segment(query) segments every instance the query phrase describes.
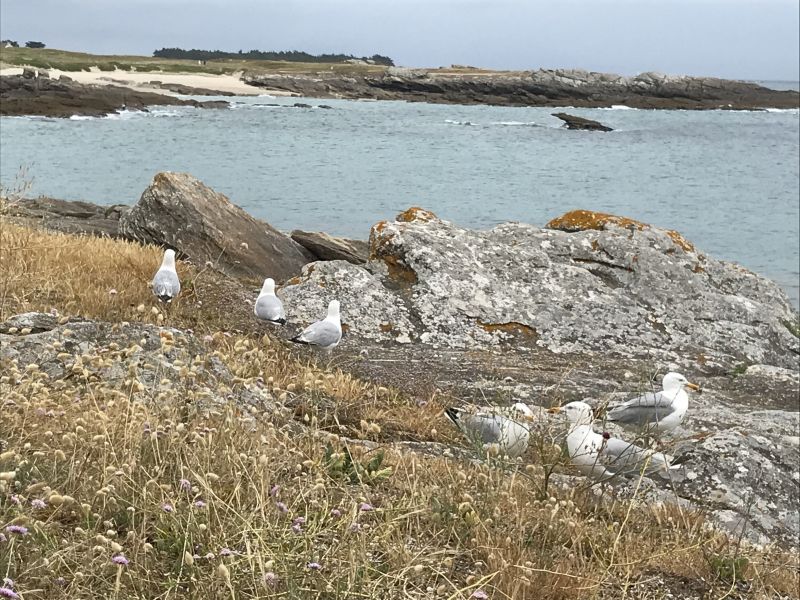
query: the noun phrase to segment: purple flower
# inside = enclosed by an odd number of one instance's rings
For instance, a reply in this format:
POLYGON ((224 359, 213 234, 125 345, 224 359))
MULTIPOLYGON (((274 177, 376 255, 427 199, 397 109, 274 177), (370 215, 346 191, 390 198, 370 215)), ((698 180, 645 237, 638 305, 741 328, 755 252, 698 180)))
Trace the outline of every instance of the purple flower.
POLYGON ((489 596, 488 595, 487 593, 482 590, 475 590, 471 596, 471 597, 480 600, 487 600, 489 596))
POLYGON ((67 585, 66 584, 67 582, 65 578, 63 577, 57 577, 54 581, 55 584, 61 586, 67 585))
POLYGON ((306 519, 302 516, 298 516, 293 520, 293 524, 302 526, 306 523, 306 519))
POLYGON ((293 524, 291 527, 292 531, 297 534, 298 534, 302 533, 302 529, 300 525, 298 524, 293 524))
POLYGON ((169 503, 164 503, 162 506, 162 510, 167 513, 170 513, 174 511, 174 507, 169 503))
POLYGON ((45 501, 40 499, 35 499, 31 500, 31 506, 35 509, 43 509, 47 506, 46 505, 45 501))
POLYGON ((270 572, 265 573, 263 577, 264 583, 268 585, 273 585, 277 582, 277 577, 274 572, 268 571, 270 572))
POLYGON ((6 531, 13 534, 17 534, 22 536, 27 534, 28 530, 26 527, 18 525, 9 525, 6 527, 6 531))
POLYGON ((322 569, 322 565, 317 562, 309 562, 307 565, 308 568, 312 570, 318 570, 322 569))
POLYGON ((206 507, 208 505, 202 500, 197 500, 194 502, 194 506, 199 509, 202 509, 206 507))
POLYGON ((230 556, 234 554, 234 552, 227 548, 222 548, 219 552, 220 556, 230 556))
POLYGON ((10 501, 12 504, 19 505, 21 504, 21 502, 18 496, 19 495, 11 495, 10 497, 10 501))
POLYGON ((122 554, 118 554, 114 556, 113 556, 111 560, 115 564, 123 566, 127 566, 129 564, 129 560, 122 554))
POLYGON ((186 491, 190 491, 191 489, 191 485, 190 481, 184 478, 183 478, 179 480, 179 486, 181 490, 186 491))
POLYGON ((279 485, 276 484, 271 487, 269 494, 272 497, 277 497, 278 494, 280 490, 281 489, 279 485))
POLYGON ((350 531, 354 532, 358 532, 361 530, 361 526, 359 523, 353 522, 350 527, 350 531))
POLYGON ((361 503, 359 507, 359 510, 363 512, 367 512, 375 510, 373 506, 367 503, 361 503))
POLYGON ((281 502, 277 502, 276 504, 276 508, 282 513, 286 513, 288 512, 288 508, 285 503, 281 502))
POLYGON ((0 587, 0 597, 4 598, 17 599, 19 598, 19 595, 11 589, 7 587, 0 587))
POLYGON ((208 552, 205 556, 204 558, 208 560, 211 560, 215 558, 215 556, 213 552, 208 552))
POLYGON ((341 517, 341 511, 337 508, 333 508, 330 513, 332 517, 337 518, 341 517))

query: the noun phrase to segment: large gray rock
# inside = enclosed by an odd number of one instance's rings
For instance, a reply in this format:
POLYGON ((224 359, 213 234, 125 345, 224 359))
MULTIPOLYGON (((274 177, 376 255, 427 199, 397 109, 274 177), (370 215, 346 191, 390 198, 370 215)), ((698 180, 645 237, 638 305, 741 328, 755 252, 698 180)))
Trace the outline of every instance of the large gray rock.
POLYGON ((40 226, 46 229, 68 233, 87 234, 99 236, 118 237, 119 219, 130 207, 122 205, 103 206, 81 201, 68 201, 45 197, 40 197, 33 199, 22 199, 8 205, 8 217, 19 223, 35 226, 40 226))
POLYGON ((314 259, 304 248, 270 225, 252 217, 222 194, 213 190, 191 175, 183 173, 163 172, 157 174, 136 205, 120 219, 120 233, 125 237, 143 242, 172 247, 182 256, 199 265, 208 263, 228 275, 260 280, 269 276, 278 281, 297 275, 304 264, 314 259))
POLYGON ((569 129, 578 130, 601 131, 606 132, 613 131, 613 129, 597 121, 576 116, 561 112, 562 113, 553 113, 554 116, 564 121, 564 126, 569 129))
POLYGON ((692 361, 728 369, 745 362, 796 368, 800 341, 790 329, 799 317, 778 285, 741 267, 706 256, 677 234, 630 220, 582 211, 571 212, 544 229, 519 223, 505 223, 486 231, 468 231, 420 209, 409 209, 394 222, 381 222, 372 228, 370 261, 363 267, 333 263, 315 268, 281 291, 298 323, 318 317, 307 310, 335 296, 341 300, 343 318, 355 336, 378 341, 420 341, 437 347, 468 348, 490 347, 511 339, 521 347, 542 347, 554 352, 599 352, 676 362, 692 361), (370 310, 362 311, 364 297, 370 297, 370 310), (347 320, 355 310, 359 319, 347 320))

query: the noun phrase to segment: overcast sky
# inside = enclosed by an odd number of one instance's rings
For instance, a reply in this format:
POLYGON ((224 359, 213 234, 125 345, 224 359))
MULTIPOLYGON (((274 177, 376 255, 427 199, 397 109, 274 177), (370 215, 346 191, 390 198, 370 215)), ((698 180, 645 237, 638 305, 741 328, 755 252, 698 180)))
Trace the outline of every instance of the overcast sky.
POLYGON ((514 69, 573 67, 630 74, 651 70, 677 74, 711 75, 736 78, 798 80, 800 65, 800 4, 795 0, 280 0, 0 0, 0 37, 20 41, 39 40, 51 47, 100 53, 151 54, 155 48, 170 47, 235 50, 303 50, 314 53, 341 52, 364 56, 379 53, 392 57, 397 64, 412 66, 468 65, 514 69))

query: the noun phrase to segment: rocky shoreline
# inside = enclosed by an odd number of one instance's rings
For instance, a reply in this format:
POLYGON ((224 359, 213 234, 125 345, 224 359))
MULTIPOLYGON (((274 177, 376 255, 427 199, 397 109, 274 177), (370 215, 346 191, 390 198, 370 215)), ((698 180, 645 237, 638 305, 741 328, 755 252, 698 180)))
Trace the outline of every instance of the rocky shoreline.
MULTIPOLYGON (((621 217, 575 210, 540 227, 510 222, 482 232, 463 228, 417 207, 372 227, 369 245, 310 232, 281 233, 244 212, 224 197, 187 174, 159 173, 135 207, 99 207, 48 200, 20 202, 13 207, 12 218, 20 222, 177 247, 184 261, 220 272, 226 283, 226 317, 232 331, 254 331, 252 305, 264 276, 275 276, 290 318, 286 326, 274 335, 287 339, 318 316, 332 297, 341 300, 345 336, 335 356, 342 369, 375 384, 394 387, 422 401, 437 393, 479 404, 506 404, 517 399, 541 407, 589 398, 597 408, 651 387, 653 375, 676 369, 704 387, 703 395, 692 397, 688 421, 673 443, 675 451, 691 456, 686 477, 667 488, 657 481, 648 493, 654 501, 676 501, 707 513, 721 528, 756 542, 795 546, 800 540, 798 500, 800 358, 799 315, 776 284, 737 265, 708 257, 680 234, 621 217)), ((408 438, 393 441, 399 447, 437 453, 450 450, 430 441, 408 438)), ((29 353, 23 337, 8 336, 10 352, 29 353)))
POLYGON ((496 72, 486 73, 390 68, 378 75, 344 75, 327 72, 308 74, 244 74, 242 78, 247 84, 274 90, 280 90, 307 97, 413 101, 452 104, 482 104, 508 106, 605 108, 617 105, 643 109, 711 110, 715 109, 756 110, 771 108, 795 109, 800 107, 800 93, 793 91, 774 91, 752 83, 705 77, 672 76, 655 73, 645 73, 632 77, 573 69, 543 70, 515 73, 496 72))
POLYGON ((183 106, 191 106, 199 108, 225 108, 229 103, 222 101, 200 101, 150 92, 138 91, 115 85, 87 85, 78 83, 66 76, 62 76, 57 79, 51 79, 46 71, 28 69, 20 76, 0 76, 0 116, 37 116, 59 118, 78 116, 100 117, 117 113, 122 110, 146 110, 150 106, 162 105, 183 106))

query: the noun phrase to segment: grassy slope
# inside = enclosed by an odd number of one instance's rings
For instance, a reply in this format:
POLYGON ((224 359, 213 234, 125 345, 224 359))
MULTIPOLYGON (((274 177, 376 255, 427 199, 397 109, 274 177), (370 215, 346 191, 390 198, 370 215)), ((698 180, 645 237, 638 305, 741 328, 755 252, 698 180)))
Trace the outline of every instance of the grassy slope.
MULTIPOLYGON (((4 400, 0 455, 0 529, 11 523, 27 526, 29 534, 0 542, 0 575, 11 577, 24 598, 469 598, 481 590, 491 598, 663 598, 668 588, 678 595, 705 592, 711 597, 740 597, 728 574, 736 543, 704 527, 702 515, 667 506, 599 505, 584 488, 543 491, 542 453, 537 452, 527 467, 475 464, 387 449, 383 472, 343 469, 341 434, 386 441, 391 437, 445 440, 457 439, 432 402, 422 409, 400 390, 388 390, 306 361, 255 329, 247 307, 236 313, 237 295, 215 296, 216 276, 179 264, 186 291, 165 316, 168 323, 207 335, 208 353, 226 362, 242 387, 261 377, 305 425, 299 432, 278 415, 246 415, 234 405, 211 414, 185 402, 197 384, 189 368, 169 387, 152 391, 136 384, 135 369, 129 386, 119 390, 91 376, 92 365, 125 360, 125 349, 106 349, 84 356, 75 377, 52 383, 34 366, 1 364, 0 395, 4 400), (130 561, 126 567, 111 562, 120 553, 130 561), (305 518, 298 531, 291 529, 295 518, 305 518), (339 454, 325 457, 327 442, 339 454), (180 479, 189 480, 191 489, 180 489, 180 479), (221 334, 233 328, 253 333, 221 334), (377 510, 360 510, 365 502, 377 510)), ((164 322, 164 316, 153 304, 146 282, 159 263, 160 250, 129 243, 40 232, 10 224, 0 219, 0 319, 21 311, 57 309, 63 313, 116 321, 164 322)), ((794 594, 798 584, 797 559, 778 552, 739 548, 749 560, 737 562, 753 590, 748 599, 794 594)), ((365 464, 376 455, 350 444, 357 461, 365 464)))

